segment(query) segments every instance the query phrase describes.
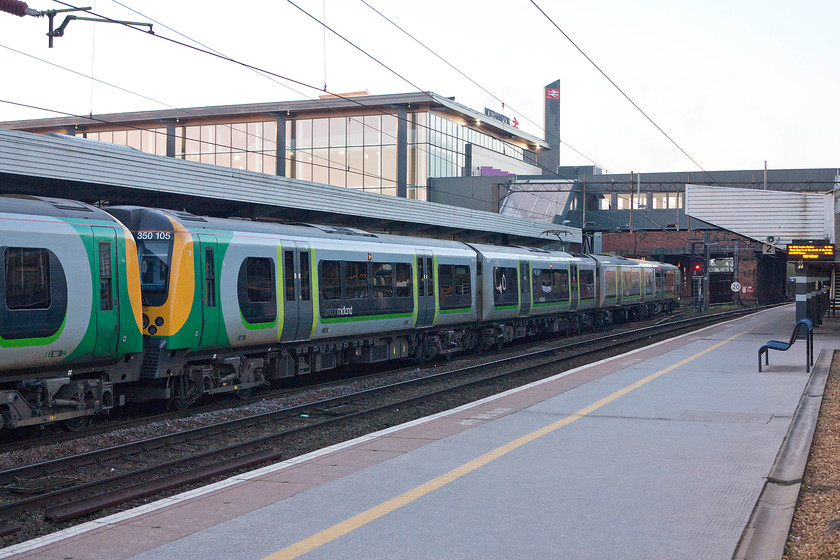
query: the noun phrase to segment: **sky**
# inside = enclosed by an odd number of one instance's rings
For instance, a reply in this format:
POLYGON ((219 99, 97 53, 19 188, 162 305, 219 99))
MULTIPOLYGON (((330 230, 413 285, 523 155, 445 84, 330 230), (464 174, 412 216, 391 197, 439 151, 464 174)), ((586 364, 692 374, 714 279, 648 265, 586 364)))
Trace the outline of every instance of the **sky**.
MULTIPOLYGON (((336 93, 366 90, 372 94, 432 91, 483 113, 485 107, 519 120, 521 130, 543 138, 543 86, 561 79, 561 165, 596 165, 610 173, 754 169, 840 167, 840 114, 838 110, 840 43, 840 1, 710 0, 699 2, 644 0, 425 0, 421 2, 374 0, 280 0, 239 3, 211 0, 94 0, 87 4, 74 4, 111 19, 153 23, 155 36, 114 24, 73 20, 48 49, 47 18, 20 17, 0 12, 0 63, 5 73, 0 85, 0 121, 50 117, 307 99, 326 91, 336 93), (276 74, 270 78, 244 66, 176 44, 166 38, 214 50, 234 60, 276 74), (60 113, 21 107, 7 102, 34 106, 60 113), (321 21, 351 43, 324 29, 321 21)), ((68 6, 51 0, 26 0, 34 10, 64 9, 68 6)))

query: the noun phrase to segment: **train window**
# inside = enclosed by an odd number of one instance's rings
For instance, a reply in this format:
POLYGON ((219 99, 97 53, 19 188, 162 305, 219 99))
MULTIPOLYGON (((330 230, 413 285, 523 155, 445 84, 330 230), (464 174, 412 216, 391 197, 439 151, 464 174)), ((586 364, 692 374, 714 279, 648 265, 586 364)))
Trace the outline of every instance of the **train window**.
POLYGON ((396 296, 399 298, 408 298, 412 297, 412 290, 411 281, 412 277, 410 264, 405 263, 396 263, 396 296))
POLYGON ((439 289, 441 297, 453 295, 454 291, 453 288, 452 265, 440 265, 438 269, 439 289))
POLYGON ((31 248, 11 248, 6 248, 4 260, 5 265, 6 305, 9 310, 32 309, 48 309, 51 304, 50 273, 50 264, 49 251, 45 249, 31 248))
POLYGON ((471 308, 471 284, 470 267, 462 265, 439 265, 438 270, 438 286, 440 297, 440 310, 471 308))
POLYGON ((434 296, 435 292, 434 271, 433 262, 433 258, 425 258, 426 264, 425 268, 427 277, 426 278, 426 296, 434 296))
POLYGON ((243 261, 239 271, 237 289, 241 315, 246 322, 253 324, 266 324, 273 323, 277 316, 277 306, 275 298, 276 287, 275 278, 275 264, 273 259, 264 257, 248 257, 243 261))
POLYGON ((469 296, 471 293, 471 280, 469 267, 461 265, 462 266, 455 266, 454 274, 455 284, 455 291, 456 295, 462 295, 469 296))
POLYGON ((622 292, 622 297, 628 297, 633 295, 633 270, 629 268, 621 268, 622 292))
POLYGON ((649 268, 645 268, 642 272, 644 276, 644 288, 646 294, 652 294, 654 286, 654 270, 649 268))
POLYGON ((336 300, 341 299, 341 267, 339 261, 323 261, 320 265, 319 285, 320 289, 320 297, 324 300, 336 300))
POLYGON ((213 247, 205 247, 205 303, 207 307, 216 307, 216 289, 214 251, 213 247))
POLYGON ((555 269, 534 269, 532 274, 533 278, 533 293, 534 301, 542 303, 555 302, 568 302, 570 299, 570 292, 569 273, 568 269, 553 268, 555 269))
POLYGON ((604 268, 604 297, 609 298, 616 298, 618 293, 618 287, 617 289, 618 282, 617 271, 613 268, 610 269, 604 268))
POLYGON ((46 248, 30 248, 6 247, 0 260, 0 323, 0 337, 7 340, 47 337, 55 334, 63 324, 67 313, 68 287, 63 268, 57 256, 46 248))
POLYGON ((425 288, 424 259, 420 258, 422 259, 417 259, 417 274, 418 296, 423 297, 425 294, 425 288))
POLYGON ((311 289, 309 252, 300 252, 300 270, 301 292, 300 297, 301 301, 311 301, 311 289))
POLYGON ((113 310, 112 287, 112 271, 111 248, 111 243, 106 241, 99 241, 98 246, 99 272, 100 298, 100 310, 113 310))
POLYGON ((285 297, 285 301, 295 301, 294 262, 294 251, 284 251, 284 275, 285 297))
POLYGON ((273 270, 271 258, 264 258, 250 257, 245 260, 247 295, 248 301, 252 303, 272 302, 274 291, 273 270))
POLYGON ((393 267, 391 263, 373 263, 373 298, 389 298, 393 297, 394 291, 394 280, 393 267))
POLYGON ((347 287, 347 299, 368 299, 368 262, 346 262, 345 264, 347 287))
POLYGON ((518 304, 519 300, 518 291, 518 272, 516 268, 506 267, 494 267, 494 305, 498 306, 518 304))
POLYGON ((579 281, 580 299, 593 299, 595 296, 595 275, 594 270, 584 270, 582 268, 579 272, 579 281))

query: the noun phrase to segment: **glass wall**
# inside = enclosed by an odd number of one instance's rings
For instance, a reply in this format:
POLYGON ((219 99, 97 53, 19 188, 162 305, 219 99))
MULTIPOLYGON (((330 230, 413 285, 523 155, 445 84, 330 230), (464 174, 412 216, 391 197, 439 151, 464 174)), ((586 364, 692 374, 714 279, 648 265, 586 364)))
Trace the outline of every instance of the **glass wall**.
POLYGON ((397 174, 397 119, 395 115, 377 115, 307 119, 297 119, 287 122, 287 176, 326 184, 391 195, 396 195, 397 174))
MULTIPOLYGON (((286 176, 326 184, 391 195, 397 193, 397 116, 393 114, 288 119, 286 125, 286 176)), ((466 168, 466 144, 480 146, 516 160, 536 164, 536 154, 433 112, 408 113, 407 132, 407 198, 423 200, 427 199, 427 180, 434 177, 458 177, 470 173, 466 168)), ((270 174, 276 173, 276 121, 270 120, 257 122, 175 126, 175 157, 191 161, 270 174)), ((149 130, 89 132, 87 138, 134 147, 145 152, 166 156, 166 128, 149 130)))
POLYGON ((88 133, 84 136, 88 139, 129 146, 144 152, 160 155, 166 155, 166 128, 160 128, 158 129, 135 130, 125 131, 112 131, 88 133))

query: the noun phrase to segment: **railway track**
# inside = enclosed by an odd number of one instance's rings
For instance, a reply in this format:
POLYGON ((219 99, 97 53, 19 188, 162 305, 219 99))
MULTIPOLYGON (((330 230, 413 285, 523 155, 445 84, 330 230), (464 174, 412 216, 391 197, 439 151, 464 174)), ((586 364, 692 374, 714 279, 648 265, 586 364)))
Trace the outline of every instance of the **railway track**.
POLYGON ((718 313, 668 322, 573 342, 433 374, 258 414, 70 456, 0 471, 0 484, 5 490, 0 499, 0 534, 11 534, 27 523, 41 523, 41 527, 26 527, 27 538, 50 531, 55 525, 125 503, 180 488, 271 461, 290 458, 309 451, 468 402, 569 369, 592 359, 620 352, 755 310, 751 309, 718 313))

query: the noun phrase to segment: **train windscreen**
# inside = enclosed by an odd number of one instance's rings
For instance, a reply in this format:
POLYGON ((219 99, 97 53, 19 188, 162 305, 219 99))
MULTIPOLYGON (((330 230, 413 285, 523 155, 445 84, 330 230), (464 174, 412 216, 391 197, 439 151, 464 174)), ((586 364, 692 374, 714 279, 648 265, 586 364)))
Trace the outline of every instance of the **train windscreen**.
POLYGON ((161 306, 166 302, 168 295, 168 282, 171 259, 172 240, 162 240, 140 239, 141 235, 146 232, 137 232, 137 243, 141 272, 141 291, 144 306, 161 306))

